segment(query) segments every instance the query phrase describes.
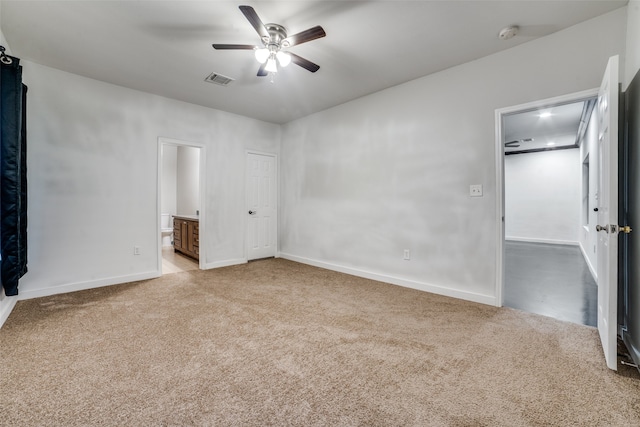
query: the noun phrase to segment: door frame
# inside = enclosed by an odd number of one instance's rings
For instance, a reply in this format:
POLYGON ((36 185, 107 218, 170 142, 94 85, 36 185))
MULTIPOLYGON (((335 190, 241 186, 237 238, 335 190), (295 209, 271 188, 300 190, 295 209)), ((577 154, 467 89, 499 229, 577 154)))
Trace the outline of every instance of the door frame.
POLYGON ((157 170, 156 219, 157 241, 157 269, 162 276, 162 243, 161 220, 162 160, 162 148, 164 145, 173 146, 180 146, 196 148, 200 149, 199 164, 199 238, 200 243, 199 252, 199 269, 204 270, 206 265, 206 240, 202 238, 206 235, 206 211, 204 202, 206 191, 206 148, 205 144, 160 136, 158 137, 157 154, 157 170))
POLYGON ((242 214, 245 219, 243 227, 244 227, 244 237, 243 241, 244 249, 244 258, 247 263, 249 259, 248 230, 248 219, 246 215, 248 211, 247 202, 247 193, 248 189, 247 176, 247 160, 249 154, 266 156, 274 158, 275 172, 275 201, 276 205, 275 214, 275 231, 274 235, 275 241, 275 258, 280 258, 279 237, 279 221, 280 199, 279 184, 280 180, 279 175, 280 168, 279 161, 279 157, 277 153, 260 151, 258 150, 248 149, 245 150, 244 169, 244 197, 243 210, 242 214))
POLYGON ((504 131, 503 126, 503 117, 507 115, 530 110, 549 108, 556 105, 582 101, 593 98, 598 96, 598 88, 583 91, 512 106, 495 110, 495 142, 496 188, 496 273, 495 306, 502 307, 504 303, 505 261, 505 225, 504 220, 505 210, 504 150, 502 141, 504 131))

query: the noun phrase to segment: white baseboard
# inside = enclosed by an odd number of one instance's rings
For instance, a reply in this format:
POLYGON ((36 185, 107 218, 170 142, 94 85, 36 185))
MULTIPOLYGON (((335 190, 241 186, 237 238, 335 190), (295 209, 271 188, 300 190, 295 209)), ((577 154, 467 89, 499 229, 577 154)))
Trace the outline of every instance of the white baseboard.
POLYGON ((281 258, 351 275, 387 283, 431 293, 494 306, 496 305, 496 300, 495 296, 485 295, 443 287, 435 285, 372 272, 325 262, 298 256, 286 253, 279 253, 281 258))
POLYGON ((5 297, 0 303, 0 328, 2 327, 12 311, 16 304, 18 300, 17 295, 12 297, 5 297))
POLYGON ((204 267, 205 270, 230 266, 242 264, 246 264, 248 262, 246 258, 242 258, 238 259, 234 259, 219 261, 217 261, 205 264, 204 267))
POLYGON ((584 249, 582 244, 578 244, 584 259, 593 277, 597 284, 597 273, 592 264, 589 258, 586 253, 585 249, 584 249))
POLYGON ((65 285, 31 290, 21 291, 18 297, 19 300, 23 300, 72 292, 113 285, 139 281, 160 277, 161 273, 158 271, 152 271, 148 272, 131 275, 107 278, 91 281, 73 283, 65 285))
POLYGON ((579 242, 577 241, 558 240, 550 239, 526 238, 520 237, 506 236, 504 240, 511 241, 529 242, 534 243, 544 243, 549 244, 566 245, 579 246, 579 242))

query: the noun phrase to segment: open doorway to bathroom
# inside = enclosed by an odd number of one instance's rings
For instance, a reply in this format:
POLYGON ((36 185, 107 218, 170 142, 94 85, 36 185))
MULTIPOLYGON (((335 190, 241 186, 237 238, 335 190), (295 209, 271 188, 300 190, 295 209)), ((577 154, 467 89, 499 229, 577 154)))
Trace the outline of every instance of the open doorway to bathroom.
POLYGON ((204 146, 200 144, 159 137, 158 188, 158 213, 159 219, 158 264, 162 275, 200 269, 204 258, 202 243, 204 210, 202 204, 204 165, 204 146))

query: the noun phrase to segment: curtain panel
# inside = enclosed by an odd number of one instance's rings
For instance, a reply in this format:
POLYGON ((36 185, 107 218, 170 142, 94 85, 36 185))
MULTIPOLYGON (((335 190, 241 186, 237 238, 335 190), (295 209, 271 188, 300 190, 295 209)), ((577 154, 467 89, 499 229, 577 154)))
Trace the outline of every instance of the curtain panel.
POLYGON ((12 59, 12 64, 0 63, 0 227, 0 278, 6 296, 18 295, 18 281, 27 271, 27 178, 26 155, 26 96, 27 88, 22 83, 22 70, 18 58, 8 57, 12 59))

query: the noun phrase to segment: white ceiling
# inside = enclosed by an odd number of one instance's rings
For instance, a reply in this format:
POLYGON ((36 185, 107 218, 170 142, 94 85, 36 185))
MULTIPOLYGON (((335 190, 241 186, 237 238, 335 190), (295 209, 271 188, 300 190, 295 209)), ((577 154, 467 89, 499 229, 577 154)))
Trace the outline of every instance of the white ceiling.
POLYGON ((625 5, 627 0, 501 1, 242 1, 55 1, 1 0, 1 27, 14 55, 41 64, 107 82, 274 123, 284 123, 383 89, 503 50, 562 29, 625 5), (258 65, 251 51, 215 51, 211 43, 260 44, 259 37, 238 8, 241 3, 253 6, 264 23, 272 22, 284 25, 291 35, 320 24, 325 30, 327 37, 289 48, 295 53, 320 65, 320 70, 313 74, 293 64, 279 72, 273 84, 268 77, 256 77, 258 65), (203 81, 212 71, 237 79, 230 86, 222 87, 203 81), (520 34, 508 41, 499 40, 497 35, 501 28, 513 24, 521 26, 520 34))
MULTIPOLYGON (((526 111, 505 116, 503 120, 504 143, 520 141, 510 146, 505 146, 505 153, 575 146, 586 101, 580 101, 572 103, 559 105, 537 110, 526 111)), ((584 118, 588 123, 588 117, 584 118)))

